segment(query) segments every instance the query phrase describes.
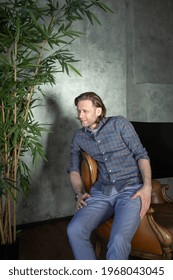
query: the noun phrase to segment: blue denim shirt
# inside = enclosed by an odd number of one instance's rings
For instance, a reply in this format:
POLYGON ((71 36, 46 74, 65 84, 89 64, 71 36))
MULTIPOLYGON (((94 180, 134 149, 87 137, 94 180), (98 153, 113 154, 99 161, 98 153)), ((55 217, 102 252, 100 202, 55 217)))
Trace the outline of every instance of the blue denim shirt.
POLYGON ((139 159, 149 159, 148 155, 131 123, 127 119, 122 116, 114 116, 112 117, 106 117, 100 122, 96 133, 92 133, 92 131, 87 128, 82 128, 78 130, 73 137, 71 147, 71 161, 68 170, 69 173, 73 171, 80 173, 81 152, 84 151, 97 161, 98 167, 98 178, 94 186, 101 189, 103 193, 109 195, 114 186, 119 191, 123 191, 126 187, 142 183, 142 177, 139 169, 138 162, 139 159))

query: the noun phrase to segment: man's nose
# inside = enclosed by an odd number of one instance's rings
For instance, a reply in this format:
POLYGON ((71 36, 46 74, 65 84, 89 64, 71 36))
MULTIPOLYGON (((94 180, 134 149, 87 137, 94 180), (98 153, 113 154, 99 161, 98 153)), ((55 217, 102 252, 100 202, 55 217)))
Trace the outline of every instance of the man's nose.
POLYGON ((81 111, 79 114, 79 118, 81 119, 84 115, 85 114, 81 111))

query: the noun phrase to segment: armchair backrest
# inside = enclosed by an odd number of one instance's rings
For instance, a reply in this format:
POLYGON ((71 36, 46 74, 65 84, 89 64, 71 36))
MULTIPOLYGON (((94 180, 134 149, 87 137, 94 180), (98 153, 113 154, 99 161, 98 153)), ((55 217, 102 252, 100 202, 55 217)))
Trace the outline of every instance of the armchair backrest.
POLYGON ((91 186, 94 184, 97 178, 97 162, 89 155, 85 152, 83 152, 82 155, 81 171, 83 183, 84 183, 84 187, 89 194, 91 186))

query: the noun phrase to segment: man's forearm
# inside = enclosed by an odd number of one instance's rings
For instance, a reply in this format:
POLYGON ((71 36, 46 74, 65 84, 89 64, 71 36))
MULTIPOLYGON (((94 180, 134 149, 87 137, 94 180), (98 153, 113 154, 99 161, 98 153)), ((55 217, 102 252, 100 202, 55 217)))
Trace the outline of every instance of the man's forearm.
POLYGON ((138 162, 141 173, 143 180, 144 185, 150 186, 151 188, 151 168, 149 160, 145 159, 139 159, 139 161, 138 162))
POLYGON ((76 172, 71 172, 70 175, 70 180, 74 193, 79 194, 77 193, 82 193, 82 182, 80 174, 76 172))

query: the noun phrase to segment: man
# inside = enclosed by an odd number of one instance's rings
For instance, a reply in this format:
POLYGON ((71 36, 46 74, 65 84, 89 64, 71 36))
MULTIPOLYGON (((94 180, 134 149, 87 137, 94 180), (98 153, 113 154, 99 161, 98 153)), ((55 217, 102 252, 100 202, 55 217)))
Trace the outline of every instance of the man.
POLYGON ((105 117, 106 113, 106 109, 100 97, 93 92, 87 92, 78 96, 75 100, 75 104, 77 108, 78 117, 83 127, 76 132, 73 138, 71 148, 71 163, 68 171, 70 174, 70 180, 77 202, 77 211, 68 226, 68 233, 69 239, 75 258, 78 259, 92 260, 96 258, 94 250, 90 240, 91 233, 96 228, 114 213, 114 217, 106 258, 109 259, 128 259, 131 248, 131 241, 135 233, 140 221, 144 216, 149 208, 151 197, 151 171, 149 159, 146 150, 142 145, 133 127, 129 121, 121 116, 105 117), (80 170, 81 152, 86 152, 97 161, 98 167, 98 178, 95 184, 92 186, 90 194, 83 192, 80 170))

